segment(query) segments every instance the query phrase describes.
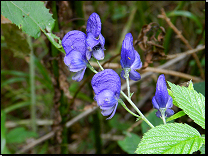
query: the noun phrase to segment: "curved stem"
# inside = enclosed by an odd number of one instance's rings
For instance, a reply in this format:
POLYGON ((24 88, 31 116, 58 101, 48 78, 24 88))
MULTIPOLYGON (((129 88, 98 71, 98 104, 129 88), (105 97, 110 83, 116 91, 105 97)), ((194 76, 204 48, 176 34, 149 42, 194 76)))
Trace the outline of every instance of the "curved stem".
POLYGON ((123 91, 121 90, 120 92, 132 106, 138 113, 143 120, 152 128, 154 128, 154 127, 149 121, 141 112, 131 100, 131 99, 127 97, 123 91))
POLYGON ((129 113, 138 118, 140 118, 140 116, 139 116, 130 110, 129 110, 125 104, 122 100, 123 99, 119 98, 118 101, 129 113))

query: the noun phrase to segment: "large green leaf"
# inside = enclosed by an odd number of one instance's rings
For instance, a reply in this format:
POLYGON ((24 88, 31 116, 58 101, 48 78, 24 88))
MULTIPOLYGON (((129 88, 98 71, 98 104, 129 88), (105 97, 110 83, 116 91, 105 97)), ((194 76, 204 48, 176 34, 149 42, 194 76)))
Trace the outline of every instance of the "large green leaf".
POLYGON ((193 119, 195 123, 199 124, 201 127, 205 129, 205 97, 200 93, 196 93, 198 92, 193 89, 190 89, 194 87, 193 86, 192 82, 190 82, 189 87, 186 87, 173 84, 170 82, 168 82, 168 83, 171 88, 172 93, 173 91, 173 96, 175 97, 175 101, 177 101, 178 106, 192 119, 193 119), (190 87, 191 86, 193 87, 190 87))
POLYGON ((178 123, 169 123, 165 125, 160 125, 155 127, 151 129, 146 133, 144 135, 135 152, 135 153, 140 154, 161 154, 165 153, 170 154, 189 154, 194 152, 200 149, 203 143, 204 145, 205 141, 205 138, 201 136, 199 132, 197 130, 190 126, 186 124, 178 123))
POLYGON ((37 1, 1 1, 1 12, 3 16, 4 16, 10 20, 14 23, 26 33, 35 38, 37 38, 39 37, 41 33, 40 28, 42 31, 46 29, 50 32, 52 29, 54 25, 54 19, 52 18, 52 14, 49 13, 49 9, 46 9, 43 2, 37 1))
POLYGON ((20 28, 26 33, 31 36, 35 38, 37 38, 41 35, 41 31, 44 32, 44 33, 55 47, 62 52, 65 53, 65 52, 61 44, 61 39, 51 32, 53 28, 55 23, 53 17, 52 19, 52 14, 49 13, 49 9, 48 9, 44 6, 44 2, 38 1, 1 1, 1 14, 10 20, 20 28), (54 40, 57 39, 58 43, 54 40))
POLYGON ((134 154, 134 152, 137 146, 141 139, 139 136, 133 133, 127 133, 127 134, 124 140, 120 140, 118 141, 118 145, 126 152, 129 154, 134 154))

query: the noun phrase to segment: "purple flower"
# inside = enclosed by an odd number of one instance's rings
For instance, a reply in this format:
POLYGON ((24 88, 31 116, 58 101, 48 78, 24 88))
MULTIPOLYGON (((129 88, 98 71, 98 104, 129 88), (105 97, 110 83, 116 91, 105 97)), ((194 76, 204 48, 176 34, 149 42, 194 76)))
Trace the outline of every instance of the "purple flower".
POLYGON ((87 65, 88 62, 86 58, 86 36, 83 32, 76 30, 74 30, 67 33, 62 40, 62 45, 66 53, 66 55, 64 58, 64 62, 68 67, 71 72, 76 72, 76 73, 72 78, 72 79, 77 81, 81 81, 84 75, 87 65))
POLYGON ((141 79, 141 78, 140 74, 136 71, 136 69, 140 69, 142 67, 142 63, 140 59, 140 56, 136 50, 134 49, 133 44, 133 38, 131 34, 132 33, 127 33, 124 40, 123 41, 121 51, 121 58, 120 62, 123 70, 121 72, 121 76, 124 80, 125 78, 125 71, 124 69, 126 68, 130 70, 129 74, 129 78, 135 81, 137 81, 141 79))
POLYGON ((172 97, 168 94, 168 92, 167 88, 164 74, 161 74, 158 79, 157 81, 156 90, 155 96, 152 98, 153 108, 157 109, 156 115, 157 117, 161 117, 161 113, 162 109, 166 109, 165 114, 165 116, 169 117, 170 116, 174 114, 174 111, 171 109, 170 109, 173 105, 172 101, 172 97))
POLYGON ((101 21, 99 15, 96 13, 92 13, 89 17, 88 21, 87 22, 86 32, 87 34, 87 38, 86 42, 88 51, 87 50, 87 54, 86 56, 88 61, 90 59, 92 54, 98 60, 103 60, 104 58, 104 50, 105 38, 102 36, 101 31, 101 21))
POLYGON ((109 115, 111 116, 106 119, 111 119, 114 115, 116 111, 120 94, 121 87, 121 83, 119 75, 113 70, 111 69, 106 69, 100 72, 99 72, 93 76, 91 83, 93 89, 95 93, 95 97, 94 98, 100 108, 101 110, 102 108, 102 112, 101 112, 103 116, 107 116, 109 115))

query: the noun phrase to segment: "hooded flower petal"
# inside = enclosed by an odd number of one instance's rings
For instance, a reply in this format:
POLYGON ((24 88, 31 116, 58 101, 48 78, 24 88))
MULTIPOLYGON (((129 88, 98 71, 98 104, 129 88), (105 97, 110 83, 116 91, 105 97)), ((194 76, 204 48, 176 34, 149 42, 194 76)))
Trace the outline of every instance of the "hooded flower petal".
POLYGON ((128 33, 127 35, 126 33, 125 39, 123 41, 121 51, 121 58, 120 63, 121 61, 122 68, 130 68, 133 63, 135 59, 135 54, 133 44, 133 38, 131 34, 132 33, 128 33))
POLYGON ((168 117, 174 114, 174 111, 171 109, 169 109, 173 106, 172 102, 172 98, 168 93, 166 84, 165 77, 162 73, 158 78, 156 87, 156 91, 155 95, 152 99, 153 108, 157 109, 156 115, 157 117, 161 117, 161 113, 164 111, 161 111, 165 109, 165 113, 164 115, 168 117))
POLYGON ((66 34, 62 40, 62 45, 66 53, 66 55, 72 50, 78 51, 82 53, 84 55, 86 55, 86 37, 85 33, 82 32, 77 30, 74 30, 70 31, 66 34))
POLYGON ((135 55, 135 59, 132 65, 131 64, 131 69, 136 70, 136 69, 140 69, 142 67, 142 63, 140 57, 140 56, 136 50, 134 50, 135 55))
POLYGON ((97 94, 104 90, 110 90, 114 93, 116 93, 116 95, 120 95, 121 85, 121 81, 119 76, 114 70, 110 69, 106 69, 104 70, 100 72, 99 72, 93 76, 91 83, 93 89, 95 93, 96 94, 97 94))
POLYGON ((86 35, 82 32, 77 30, 73 30, 73 31, 68 32, 64 37, 62 41, 62 45, 66 53, 66 55, 64 58, 64 62, 68 67, 71 72, 77 72, 72 78, 72 79, 77 81, 81 81, 84 75, 87 65, 88 62, 86 58, 86 35))
POLYGON ((89 60, 90 59, 92 54, 98 60, 103 60, 104 58, 104 48, 105 40, 101 33, 101 23, 99 15, 95 13, 92 13, 89 18, 87 22, 87 29, 86 27, 87 38, 86 42, 88 51, 87 52, 87 60, 89 60))
POLYGON ((155 98, 160 107, 161 108, 165 108, 168 101, 169 95, 167 89, 165 78, 166 77, 162 74, 163 75, 160 75, 157 81, 156 89, 155 98))
POLYGON ((121 83, 120 78, 116 72, 111 69, 106 69, 94 75, 91 82, 92 87, 95 93, 95 98, 94 98, 97 102, 97 103, 101 110, 102 108, 102 112, 101 112, 103 116, 107 116, 110 115, 110 117, 106 119, 111 119, 114 115, 117 108, 118 102, 119 97, 121 88, 121 83))
POLYGON ((96 13, 92 13, 89 17, 87 23, 86 30, 87 34, 90 33, 92 33, 95 38, 96 38, 100 35, 101 31, 101 21, 99 15, 96 13))

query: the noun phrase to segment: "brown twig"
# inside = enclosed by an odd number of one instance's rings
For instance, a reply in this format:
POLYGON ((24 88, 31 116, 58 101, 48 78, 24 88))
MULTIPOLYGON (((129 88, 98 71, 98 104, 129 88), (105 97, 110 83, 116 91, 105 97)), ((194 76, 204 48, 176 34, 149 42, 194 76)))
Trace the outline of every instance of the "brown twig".
MULTIPOLYGON (((181 32, 182 31, 180 31, 177 29, 166 15, 166 14, 163 8, 161 10, 161 15, 158 15, 158 18, 163 18, 167 23, 174 31, 177 35, 177 37, 181 39, 188 48, 188 49, 192 50, 193 49, 189 43, 184 37, 181 32)), ((194 52, 192 55, 194 58, 200 71, 201 76, 204 80, 205 78, 204 72, 201 66, 200 61, 198 57, 194 52)))
POLYGON ((193 81, 198 82, 202 81, 202 79, 198 77, 192 76, 188 74, 183 73, 171 70, 163 69, 156 68, 152 67, 146 67, 148 68, 144 69, 144 71, 148 71, 149 73, 149 71, 153 72, 166 74, 175 76, 183 78, 190 80, 192 79, 193 81))

